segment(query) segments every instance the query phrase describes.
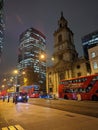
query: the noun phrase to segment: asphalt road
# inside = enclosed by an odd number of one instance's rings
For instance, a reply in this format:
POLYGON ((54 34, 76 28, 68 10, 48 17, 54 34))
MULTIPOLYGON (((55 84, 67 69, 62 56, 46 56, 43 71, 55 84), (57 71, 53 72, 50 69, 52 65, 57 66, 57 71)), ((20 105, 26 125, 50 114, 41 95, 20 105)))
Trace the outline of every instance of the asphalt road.
POLYGON ((85 115, 92 116, 98 118, 98 100, 97 102, 95 101, 80 101, 72 100, 68 100, 58 99, 60 100, 56 99, 57 100, 48 99, 32 98, 30 98, 29 101, 29 103, 42 106, 48 107, 61 110, 71 112, 85 115))
MULTIPOLYGON (((88 105, 87 105, 83 102, 69 101, 52 100, 40 99, 29 99, 29 102, 27 103, 19 103, 15 104, 11 102, 13 101, 11 99, 10 102, 4 101, 6 102, 0 101, 0 130, 98 130, 98 118, 74 113, 63 110, 64 111, 60 110, 51 108, 48 107, 53 105, 57 107, 58 106, 62 106, 63 108, 68 106, 68 108, 73 107, 69 104, 71 104, 74 106, 78 106, 76 105, 80 103, 81 105, 79 108, 85 104, 86 106, 90 106, 88 105), (45 103, 47 107, 40 106, 38 105, 34 105, 34 101, 36 104, 45 105, 45 103), (57 106, 55 105, 58 104, 57 106), (65 106, 64 105, 65 103, 65 106)), ((90 102, 90 103, 88 102, 88 104, 94 104, 90 102)), ((83 106, 82 108, 84 108, 83 106)), ((73 108, 74 110, 74 107, 73 108)))

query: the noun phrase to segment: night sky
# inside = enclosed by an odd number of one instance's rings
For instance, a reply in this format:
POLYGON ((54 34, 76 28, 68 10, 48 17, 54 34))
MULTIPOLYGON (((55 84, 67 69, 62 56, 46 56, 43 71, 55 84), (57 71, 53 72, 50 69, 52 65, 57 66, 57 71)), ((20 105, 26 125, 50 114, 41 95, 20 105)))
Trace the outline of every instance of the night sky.
POLYGON ((80 56, 84 55, 83 54, 82 48, 81 37, 96 30, 98 30, 98 0, 5 0, 4 10, 5 20, 5 37, 4 48, 2 58, 0 65, 0 75, 10 73, 14 70, 17 64, 18 47, 19 41, 19 35, 27 29, 31 27, 32 27, 40 31, 46 36, 46 40, 48 55, 51 56, 53 52, 53 47, 54 43, 53 34, 56 29, 57 31, 58 23, 58 19, 59 19, 61 15, 61 11, 63 11, 63 15, 68 22, 69 29, 70 28, 74 34, 74 43, 76 47, 76 49, 80 56))

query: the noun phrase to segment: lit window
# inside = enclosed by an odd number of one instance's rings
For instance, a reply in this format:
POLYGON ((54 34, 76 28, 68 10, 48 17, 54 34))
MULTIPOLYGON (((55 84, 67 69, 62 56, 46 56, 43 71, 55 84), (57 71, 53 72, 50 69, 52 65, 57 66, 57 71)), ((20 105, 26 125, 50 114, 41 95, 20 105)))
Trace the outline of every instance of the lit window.
POLYGON ((91 56, 93 58, 96 56, 94 51, 93 53, 92 51, 91 56))
POLYGON ((94 64, 94 69, 97 69, 98 67, 98 66, 97 62, 94 62, 93 66, 94 64))

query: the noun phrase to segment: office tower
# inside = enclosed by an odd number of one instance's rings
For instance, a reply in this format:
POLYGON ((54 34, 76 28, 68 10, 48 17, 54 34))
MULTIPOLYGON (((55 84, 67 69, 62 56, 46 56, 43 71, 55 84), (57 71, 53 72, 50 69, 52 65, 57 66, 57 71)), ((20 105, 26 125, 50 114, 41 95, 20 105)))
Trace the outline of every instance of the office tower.
POLYGON ((84 57, 87 59, 89 59, 88 53, 88 49, 89 49, 97 45, 98 45, 98 30, 96 31, 95 31, 86 35, 83 37, 82 38, 82 44, 84 53, 84 57))
POLYGON ((88 48, 89 60, 91 68, 91 74, 98 74, 98 45, 93 47, 89 49, 88 48))
POLYGON ((3 14, 3 9, 4 1, 2 0, 0 0, 0 60, 1 58, 3 48, 4 36, 4 27, 3 14))
POLYGON ((28 85, 36 84, 40 85, 40 86, 42 90, 45 89, 46 83, 46 59, 42 58, 41 57, 42 54, 45 58, 46 52, 45 53, 46 46, 45 39, 46 39, 44 35, 39 31, 33 28, 30 28, 28 29, 20 35, 19 46, 18 64, 18 70, 21 72, 25 71, 25 79, 23 83, 25 86, 28 85))

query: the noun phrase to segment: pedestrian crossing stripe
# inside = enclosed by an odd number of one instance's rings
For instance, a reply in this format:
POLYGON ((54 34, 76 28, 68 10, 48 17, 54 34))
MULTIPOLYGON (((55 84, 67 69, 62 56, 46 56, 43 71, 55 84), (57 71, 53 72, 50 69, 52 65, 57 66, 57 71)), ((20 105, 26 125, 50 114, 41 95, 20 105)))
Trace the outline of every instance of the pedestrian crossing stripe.
POLYGON ((7 127, 11 130, 15 130, 17 129, 13 126, 12 126, 7 127))
POLYGON ((8 130, 8 128, 7 127, 3 127, 2 130, 8 130))
POLYGON ((15 125, 13 126, 3 127, 2 130, 25 130, 19 125, 15 125))
POLYGON ((25 130, 19 125, 15 125, 15 127, 19 130, 25 130))

